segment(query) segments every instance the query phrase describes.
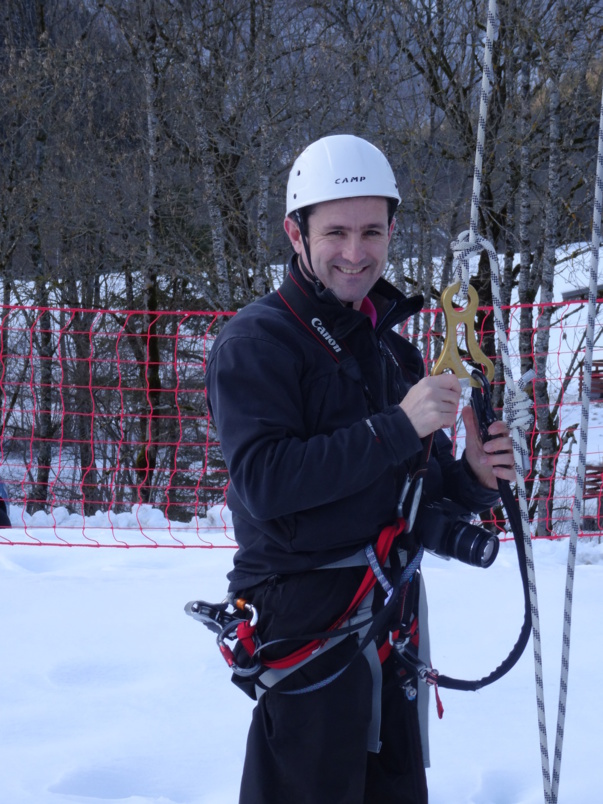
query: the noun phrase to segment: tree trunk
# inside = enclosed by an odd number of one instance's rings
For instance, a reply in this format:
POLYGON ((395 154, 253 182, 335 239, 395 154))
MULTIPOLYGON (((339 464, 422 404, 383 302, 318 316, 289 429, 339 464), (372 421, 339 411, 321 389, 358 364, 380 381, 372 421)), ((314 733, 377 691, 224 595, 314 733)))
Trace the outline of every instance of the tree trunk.
POLYGON ((161 404, 160 343, 157 330, 158 315, 157 253, 158 223, 157 206, 159 195, 156 169, 159 143, 157 105, 157 91, 158 75, 154 49, 156 40, 155 21, 150 17, 145 20, 144 40, 141 62, 145 91, 147 131, 147 205, 147 246, 144 289, 145 307, 147 314, 144 318, 146 331, 143 336, 147 345, 144 369, 144 390, 146 398, 142 405, 147 408, 140 419, 141 446, 136 459, 138 498, 141 503, 151 503, 153 496, 153 482, 158 453, 159 408, 161 404))
POLYGON ((551 413, 547 379, 547 362, 550 339, 550 331, 552 312, 553 288, 558 240, 558 204, 560 183, 559 170, 560 120, 559 59, 555 50, 551 67, 549 113, 549 150, 548 194, 546 204, 542 278, 540 299, 541 305, 535 340, 535 364, 537 377, 534 383, 536 408, 536 417, 540 443, 540 470, 539 475, 537 536, 550 536, 553 528, 553 509, 555 481, 554 476, 558 443, 557 424, 551 413))
POLYGON ((31 447, 31 461, 36 461, 37 466, 36 477, 27 509, 30 514, 44 510, 48 501, 52 455, 53 426, 52 421, 52 366, 53 358, 52 323, 48 305, 48 298, 45 281, 39 280, 37 305, 40 309, 38 320, 38 347, 33 349, 37 353, 39 372, 34 375, 37 402, 35 412, 34 429, 31 447))

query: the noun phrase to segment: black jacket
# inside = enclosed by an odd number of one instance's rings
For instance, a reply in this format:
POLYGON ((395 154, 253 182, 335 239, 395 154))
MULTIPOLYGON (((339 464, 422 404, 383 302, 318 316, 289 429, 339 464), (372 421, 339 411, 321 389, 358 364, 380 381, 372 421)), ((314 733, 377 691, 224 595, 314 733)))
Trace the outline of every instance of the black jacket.
MULTIPOLYGON (((329 290, 320 289, 303 279, 294 261, 283 287, 243 309, 226 325, 210 351, 206 375, 208 400, 230 476, 228 496, 238 548, 229 578, 233 592, 253 585, 272 575, 304 571, 345 557, 376 538, 383 527, 394 521, 402 484, 420 457, 423 444, 398 403, 425 372, 419 350, 390 329, 421 309, 422 297, 407 298, 381 278, 369 295, 379 315, 375 329, 367 315, 341 304, 329 290), (299 294, 300 287, 305 295, 306 313, 295 308, 285 290, 299 294), (336 354, 321 339, 335 343, 336 354)), ((495 503, 499 495, 479 484, 465 461, 453 459, 450 440, 440 431, 434 440, 425 493, 431 500, 447 496, 474 512, 485 510, 495 503)))

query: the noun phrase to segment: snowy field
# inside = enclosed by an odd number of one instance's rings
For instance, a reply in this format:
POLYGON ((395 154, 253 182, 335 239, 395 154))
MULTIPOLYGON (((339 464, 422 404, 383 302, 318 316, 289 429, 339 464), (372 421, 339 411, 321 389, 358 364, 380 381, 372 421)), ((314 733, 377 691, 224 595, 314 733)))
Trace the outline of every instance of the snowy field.
MULTIPOLYGON (((90 804, 126 800, 131 804, 236 804, 251 702, 229 682, 229 674, 209 631, 182 612, 189 599, 222 600, 232 556, 231 549, 114 549, 74 547, 0 546, 1 643, 0 801, 9 804, 90 804)), ((430 730, 432 767, 428 772, 431 804, 535 804, 543 800, 531 641, 519 664, 504 679, 476 694, 442 690, 445 715, 439 722, 432 705, 430 730)), ((519 576, 513 544, 504 544, 495 565, 487 571, 429 557, 424 562, 430 605, 434 665, 448 675, 479 678, 499 664, 517 638, 523 615, 519 576)), ((559 801, 569 804, 600 802, 603 779, 600 742, 603 702, 597 683, 603 660, 603 545, 580 543, 576 572, 568 708, 559 801)), ((567 541, 535 543, 550 751, 556 723, 567 541)))
MULTIPOLYGON (((252 702, 230 683, 229 673, 210 632, 182 612, 187 601, 200 598, 217 602, 223 599, 232 556, 232 537, 218 513, 188 528, 178 523, 167 527, 148 506, 136 507, 131 514, 100 514, 86 521, 62 508, 29 517, 13 505, 11 539, 24 545, 0 544, 0 638, 3 652, 0 664, 0 804, 106 804, 122 800, 135 804, 236 804, 252 702), (226 545, 213 549, 193 549, 204 543, 226 545)), ((445 717, 439 722, 432 704, 430 728, 432 766, 428 772, 431 804, 539 804, 544 801, 531 641, 518 665, 502 680, 476 694, 442 690, 445 717)), ((433 663, 444 674, 477 679, 495 669, 516 641, 523 618, 521 586, 513 544, 504 544, 493 568, 481 570, 427 556, 423 562, 429 598, 433 663)), ((576 570, 569 686, 559 804, 596 804, 603 799, 603 767, 600 743, 603 701, 597 686, 603 661, 603 545, 580 542, 576 570)), ((551 767, 557 715, 567 540, 534 544, 540 611, 549 748, 551 767)), ((588 256, 584 254, 556 284, 557 299, 564 288, 588 284, 588 256)), ((602 408, 595 405, 591 418, 590 461, 601 461, 602 408)), ((550 350, 554 356, 564 335, 556 325, 550 350)), ((561 425, 566 429, 579 418, 578 406, 561 425)), ((568 401, 577 401, 577 391, 571 388, 568 401)), ((567 342, 567 354, 577 347, 567 342)))

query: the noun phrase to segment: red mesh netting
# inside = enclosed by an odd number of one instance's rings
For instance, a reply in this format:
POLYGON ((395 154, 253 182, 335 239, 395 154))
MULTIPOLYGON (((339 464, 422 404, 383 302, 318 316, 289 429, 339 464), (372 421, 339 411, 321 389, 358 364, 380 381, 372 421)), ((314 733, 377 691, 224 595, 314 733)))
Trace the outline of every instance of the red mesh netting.
MULTIPOLYGON (((233 546, 229 512, 224 504, 227 476, 214 430, 208 417, 204 385, 205 359, 216 335, 231 313, 114 311, 10 306, 0 308, 0 387, 2 403, 2 427, 0 443, 0 477, 7 491, 13 528, 0 530, 0 543, 136 547, 233 546)), ((545 516, 548 535, 565 535, 569 532, 577 462, 586 315, 584 301, 554 305, 546 379, 547 402, 546 431, 550 436, 548 450, 543 450, 538 428, 528 436, 534 453, 527 481, 532 512, 537 519, 545 516), (542 471, 553 480, 542 483, 542 471)), ((603 355, 596 345, 587 466, 587 494, 582 521, 587 535, 600 534, 603 529, 601 506, 602 461, 600 443, 603 390, 603 355)), ((406 334, 428 355, 428 369, 442 344, 440 311, 431 310, 410 321, 406 334)), ((530 310, 531 330, 522 334, 530 349, 520 356, 521 306, 509 310, 509 334, 516 379, 532 359, 540 309, 530 310)), ((483 308, 478 336, 485 354, 494 354, 492 314, 483 308)), ((498 378, 494 385, 495 399, 501 388, 498 378)), ((457 447, 462 447, 462 434, 459 430, 457 447)))

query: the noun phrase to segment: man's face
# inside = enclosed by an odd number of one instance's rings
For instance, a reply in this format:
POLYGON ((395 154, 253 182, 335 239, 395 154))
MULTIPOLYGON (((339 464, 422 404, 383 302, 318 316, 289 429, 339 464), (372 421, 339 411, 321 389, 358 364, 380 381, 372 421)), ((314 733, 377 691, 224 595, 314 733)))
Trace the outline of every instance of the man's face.
MULTIPOLYGON (((308 218, 308 239, 312 265, 317 278, 344 303, 352 303, 357 310, 362 300, 383 272, 387 263, 388 247, 394 225, 394 220, 389 227, 387 201, 378 197, 358 197, 319 203, 308 218)), ((285 227, 294 249, 303 262, 302 266, 309 275, 307 256, 304 249, 299 228, 291 218, 285 218, 285 227)))

